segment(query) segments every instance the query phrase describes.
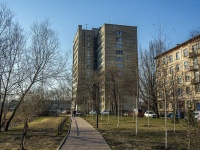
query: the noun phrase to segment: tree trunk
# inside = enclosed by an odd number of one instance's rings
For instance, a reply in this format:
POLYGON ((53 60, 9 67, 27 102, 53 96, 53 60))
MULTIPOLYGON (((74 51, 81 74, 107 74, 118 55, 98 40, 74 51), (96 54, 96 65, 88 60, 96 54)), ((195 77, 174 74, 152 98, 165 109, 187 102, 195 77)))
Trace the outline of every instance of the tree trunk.
POLYGON ((28 123, 27 118, 24 123, 24 127, 21 140, 21 150, 25 150, 25 149, 24 146, 25 148, 25 144, 27 133, 28 127, 28 123))
POLYGON ((8 131, 9 127, 11 122, 14 117, 18 107, 20 105, 21 101, 19 101, 18 105, 16 107, 8 120, 5 126, 5 130, 3 131, 8 131))
POLYGON ((8 120, 5 127, 5 131, 8 131, 9 127, 10 124, 15 115, 16 112, 19 106, 24 98, 26 94, 29 90, 31 88, 32 84, 31 84, 24 94, 22 96, 20 100, 14 110, 12 114, 8 120))

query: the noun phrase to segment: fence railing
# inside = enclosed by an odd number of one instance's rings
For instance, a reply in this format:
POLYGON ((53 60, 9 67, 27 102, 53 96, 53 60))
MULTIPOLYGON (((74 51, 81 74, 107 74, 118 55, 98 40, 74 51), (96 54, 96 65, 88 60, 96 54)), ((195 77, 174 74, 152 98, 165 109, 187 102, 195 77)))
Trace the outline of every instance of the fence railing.
POLYGON ((58 125, 58 129, 57 133, 60 134, 61 134, 61 132, 64 126, 67 121, 67 117, 58 125))

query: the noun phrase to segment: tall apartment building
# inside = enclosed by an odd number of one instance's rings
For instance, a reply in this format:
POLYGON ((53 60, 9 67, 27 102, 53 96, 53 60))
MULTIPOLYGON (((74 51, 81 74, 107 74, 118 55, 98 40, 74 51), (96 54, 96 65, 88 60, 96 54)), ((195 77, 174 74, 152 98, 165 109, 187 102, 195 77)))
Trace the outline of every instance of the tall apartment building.
POLYGON ((178 112, 183 113, 187 112, 188 108, 191 108, 195 110, 200 110, 200 53, 200 35, 186 41, 167 51, 161 54, 156 57, 157 65, 156 75, 157 77, 157 94, 159 99, 158 106, 161 115, 164 111, 165 103, 164 103, 166 95, 167 107, 168 112, 176 110, 178 112))
MULTIPOLYGON (((91 85, 97 85, 95 82, 97 77, 100 82, 98 86, 99 89, 98 94, 99 100, 100 110, 110 110, 109 101, 109 93, 105 85, 108 81, 107 80, 107 73, 111 67, 118 71, 116 73, 121 75, 121 77, 129 72, 135 72, 138 68, 138 62, 137 39, 137 28, 133 26, 117 25, 109 24, 105 24, 99 28, 94 28, 90 30, 82 29, 81 25, 78 26, 78 30, 74 39, 73 52, 73 90, 72 94, 73 100, 72 108, 76 107, 77 110, 82 112, 87 111, 94 109, 92 105, 92 94, 87 93, 91 91, 96 87, 91 85), (90 90, 86 90, 87 87, 90 90), (97 72, 98 76, 95 75, 97 72)), ((120 104, 123 109, 132 109, 133 105, 132 104, 133 98, 127 97, 123 99, 130 99, 125 102, 120 104), (131 100, 131 103, 127 102, 131 100)), ((132 84, 137 85, 137 76, 136 74, 132 77, 134 78, 132 84)))

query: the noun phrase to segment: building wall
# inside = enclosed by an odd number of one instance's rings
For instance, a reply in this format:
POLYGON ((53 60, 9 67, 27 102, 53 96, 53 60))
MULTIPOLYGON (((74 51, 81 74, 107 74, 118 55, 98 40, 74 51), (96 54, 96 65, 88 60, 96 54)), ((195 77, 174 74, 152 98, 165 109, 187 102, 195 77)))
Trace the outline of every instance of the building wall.
MULTIPOLYGON (((137 28, 132 26, 122 26, 118 25, 104 24, 101 29, 101 34, 99 37, 101 38, 102 56, 100 59, 102 59, 102 63, 100 65, 99 63, 100 68, 99 71, 101 75, 101 72, 108 72, 110 67, 117 68, 120 73, 125 74, 130 71, 134 68, 134 71, 137 70, 138 64, 137 42, 137 28)), ((109 102, 109 93, 110 92, 105 89, 107 87, 101 87, 103 88, 99 91, 102 91, 101 100, 101 106, 103 110, 106 109, 106 110, 110 109, 109 102)), ((132 109, 132 100, 130 105, 129 103, 128 105, 129 100, 125 102, 128 104, 126 107, 121 106, 125 109, 132 109), (128 108, 127 106, 131 107, 128 108)), ((105 82, 109 82, 107 81, 106 81, 106 77, 105 75, 103 81, 105 82)), ((135 85, 137 84, 136 81, 138 80, 135 80, 135 85)))
MULTIPOLYGON (((81 28, 83 27, 79 25, 79 28, 74 39, 74 43, 73 50, 74 48, 73 67, 73 102, 79 102, 77 109, 83 111, 86 109, 84 101, 87 101, 91 98, 84 96, 83 90, 84 92, 83 79, 88 85, 90 78, 92 81, 95 72, 101 75, 101 82, 106 82, 106 71, 111 67, 116 67, 119 73, 126 74, 127 72, 134 71, 138 69, 138 63, 137 40, 137 28, 132 26, 116 25, 108 24, 104 24, 100 29, 94 28, 91 30, 86 30, 81 28), (88 36, 90 37, 88 40, 88 36)), ((108 100, 109 94, 104 85, 100 84, 99 88, 100 98, 100 110, 109 110, 109 104, 108 100)), ((136 85, 137 80, 136 78, 134 84, 136 85)), ((131 103, 130 105, 132 110, 131 103)), ((94 108, 90 107, 89 109, 94 108)), ((137 78, 137 76, 134 77, 137 78)))
POLYGON ((157 89, 157 93, 159 100, 158 107, 161 114, 164 112, 164 96, 166 95, 168 105, 167 110, 172 111, 175 109, 180 112, 185 113, 190 105, 193 109, 197 109, 197 107, 200 103, 199 76, 199 58, 198 54, 200 51, 200 40, 199 36, 191 39, 162 54, 156 58, 157 64, 157 68, 156 72, 157 76, 157 83, 158 87, 157 89))
POLYGON ((83 82, 85 82, 90 76, 94 71, 94 31, 92 30, 83 30, 81 25, 80 27, 80 24, 78 30, 74 39, 73 52, 73 88, 72 86, 73 92, 73 102, 75 102, 72 105, 73 110, 76 106, 80 107, 75 109, 81 110, 83 104, 82 102, 84 98, 83 97, 82 92, 84 88, 83 86, 83 82), (76 105, 75 101, 79 103, 79 105, 76 105))

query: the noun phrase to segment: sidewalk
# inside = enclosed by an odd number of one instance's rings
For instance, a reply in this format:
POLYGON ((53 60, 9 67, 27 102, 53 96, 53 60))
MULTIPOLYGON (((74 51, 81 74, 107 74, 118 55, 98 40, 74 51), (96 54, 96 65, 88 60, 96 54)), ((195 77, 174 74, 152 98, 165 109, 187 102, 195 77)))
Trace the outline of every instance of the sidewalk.
POLYGON ((79 117, 74 117, 76 118, 71 117, 72 121, 71 124, 71 128, 70 133, 67 138, 66 140, 60 149, 63 150, 98 150, 110 150, 109 146, 107 144, 100 133, 95 129, 88 123, 83 119, 79 117))

